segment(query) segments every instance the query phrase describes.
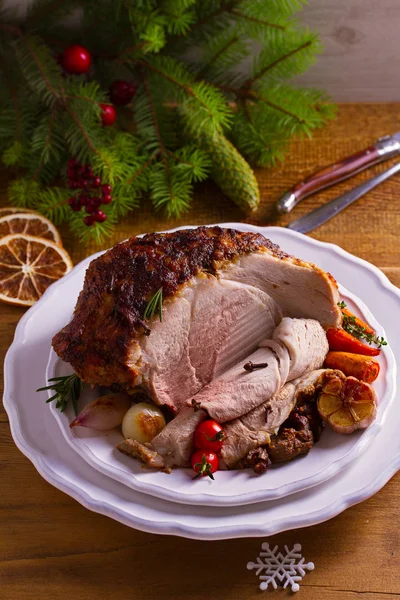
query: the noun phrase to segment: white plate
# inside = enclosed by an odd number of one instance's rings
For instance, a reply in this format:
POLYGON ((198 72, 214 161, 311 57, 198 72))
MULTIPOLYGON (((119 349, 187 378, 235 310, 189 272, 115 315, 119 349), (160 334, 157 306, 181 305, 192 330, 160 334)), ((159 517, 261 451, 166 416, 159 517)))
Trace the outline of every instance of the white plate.
MULTIPOLYGON (((216 539, 268 535, 287 529, 311 525, 331 518, 349 506, 361 501, 376 492, 400 467, 400 439, 398 435, 400 412, 394 401, 389 407, 383 428, 356 462, 328 482, 282 500, 239 507, 223 508, 180 505, 150 497, 129 489, 91 468, 71 449, 61 435, 43 399, 32 391, 42 383, 51 336, 35 316, 40 307, 40 301, 34 308, 28 311, 19 324, 14 341, 6 357, 4 403, 9 416, 13 436, 18 446, 32 461, 41 474, 52 484, 68 493, 87 507, 138 529, 155 533, 173 534, 200 539, 216 539)), ((264 230, 263 234, 272 236, 284 247, 290 247, 291 251, 306 258, 312 253, 317 263, 331 271, 343 269, 341 280, 346 287, 365 299, 369 295, 367 302, 384 327, 397 360, 400 358, 400 327, 396 319, 400 306, 400 293, 378 269, 332 245, 323 244, 294 232, 274 228, 264 230)), ((251 225, 229 224, 229 226, 256 231, 251 225)))
MULTIPOLYGON (((121 432, 117 429, 106 432, 98 432, 83 428, 70 429, 69 424, 74 416, 71 407, 61 414, 52 403, 51 410, 67 442, 89 464, 103 473, 133 489, 178 503, 201 504, 212 506, 235 506, 279 498, 308 488, 326 481, 355 460, 383 425, 387 409, 394 396, 395 384, 395 361, 390 348, 385 348, 380 357, 381 373, 375 386, 380 402, 376 421, 371 427, 350 436, 341 436, 326 428, 320 440, 308 455, 270 470, 263 475, 257 476, 251 470, 221 471, 213 482, 209 478, 193 481, 191 469, 176 469, 170 474, 143 468, 140 462, 120 453, 115 447, 123 438, 121 432)), ((99 253, 86 259, 74 268, 73 272, 52 286, 42 305, 39 318, 46 320, 46 329, 55 333, 68 323, 80 291, 88 265, 99 253)), ((380 336, 387 337, 384 331, 362 301, 341 287, 340 293, 350 308, 371 324, 380 336)), ((70 366, 59 359, 51 348, 44 382, 55 376, 70 374, 72 370, 70 366)), ((99 394, 95 391, 86 390, 80 402, 80 409, 99 394)), ((290 244, 285 243, 283 250, 291 252, 290 244)), ((341 273, 332 270, 333 277, 339 278, 341 273)), ((312 255, 313 262, 317 262, 316 256, 312 255)), ((273 233, 269 237, 275 241, 273 233)), ((49 390, 48 397, 54 393, 49 390)))

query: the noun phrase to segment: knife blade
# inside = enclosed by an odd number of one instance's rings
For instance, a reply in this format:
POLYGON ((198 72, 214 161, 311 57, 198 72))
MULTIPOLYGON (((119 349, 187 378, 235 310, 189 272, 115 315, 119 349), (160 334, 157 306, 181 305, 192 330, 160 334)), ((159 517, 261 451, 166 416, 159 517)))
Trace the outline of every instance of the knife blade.
POLYGON ((331 186, 350 177, 359 172, 373 165, 393 157, 400 153, 400 131, 390 136, 385 136, 381 138, 374 144, 334 164, 325 167, 313 173, 284 194, 277 203, 277 209, 279 213, 288 213, 303 199, 321 190, 331 186))
POLYGON ((299 218, 286 226, 289 229, 302 233, 307 233, 323 224, 335 216, 351 204, 377 186, 400 171, 400 163, 396 163, 392 167, 334 199, 322 206, 315 209, 306 215, 299 218))

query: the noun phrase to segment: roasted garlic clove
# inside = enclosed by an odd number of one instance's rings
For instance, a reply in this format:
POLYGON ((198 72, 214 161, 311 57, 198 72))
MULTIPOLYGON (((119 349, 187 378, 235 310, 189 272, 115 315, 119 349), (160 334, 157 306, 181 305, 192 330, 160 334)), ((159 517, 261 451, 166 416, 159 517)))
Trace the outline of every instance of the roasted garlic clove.
POLYGON ((334 377, 325 384, 317 401, 318 410, 321 417, 335 432, 343 434, 348 434, 360 429, 365 429, 373 422, 376 416, 376 394, 374 389, 367 383, 360 381, 353 377, 334 377))

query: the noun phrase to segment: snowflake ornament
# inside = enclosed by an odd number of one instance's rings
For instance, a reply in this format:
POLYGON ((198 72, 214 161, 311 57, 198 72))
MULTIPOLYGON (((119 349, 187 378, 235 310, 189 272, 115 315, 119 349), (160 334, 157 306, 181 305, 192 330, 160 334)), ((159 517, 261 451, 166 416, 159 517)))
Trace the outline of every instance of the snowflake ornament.
POLYGON ((256 570, 256 574, 261 581, 259 590, 266 591, 270 583, 275 590, 278 586, 278 581, 285 589, 290 583, 292 592, 297 592, 300 588, 298 582, 306 575, 306 571, 310 571, 314 569, 314 562, 304 563, 305 559, 301 555, 301 544, 295 544, 292 550, 288 550, 288 546, 284 545, 285 555, 278 551, 278 545, 271 549, 268 543, 264 542, 261 547, 261 550, 256 562, 247 562, 247 570, 256 570))

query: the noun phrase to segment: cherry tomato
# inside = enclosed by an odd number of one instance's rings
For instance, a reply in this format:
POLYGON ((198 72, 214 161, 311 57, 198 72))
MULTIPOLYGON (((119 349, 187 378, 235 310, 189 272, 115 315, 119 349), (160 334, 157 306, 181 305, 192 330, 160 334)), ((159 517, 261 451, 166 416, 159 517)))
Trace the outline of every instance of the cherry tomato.
POLYGON ((225 433, 221 425, 212 419, 208 419, 199 424, 194 434, 194 448, 205 450, 216 453, 220 452, 224 441, 226 437, 225 433))
POLYGON ((192 467, 196 474, 194 479, 204 476, 208 476, 214 480, 213 473, 218 470, 219 464, 218 456, 214 453, 203 450, 196 450, 193 454, 191 459, 191 463, 192 467))

